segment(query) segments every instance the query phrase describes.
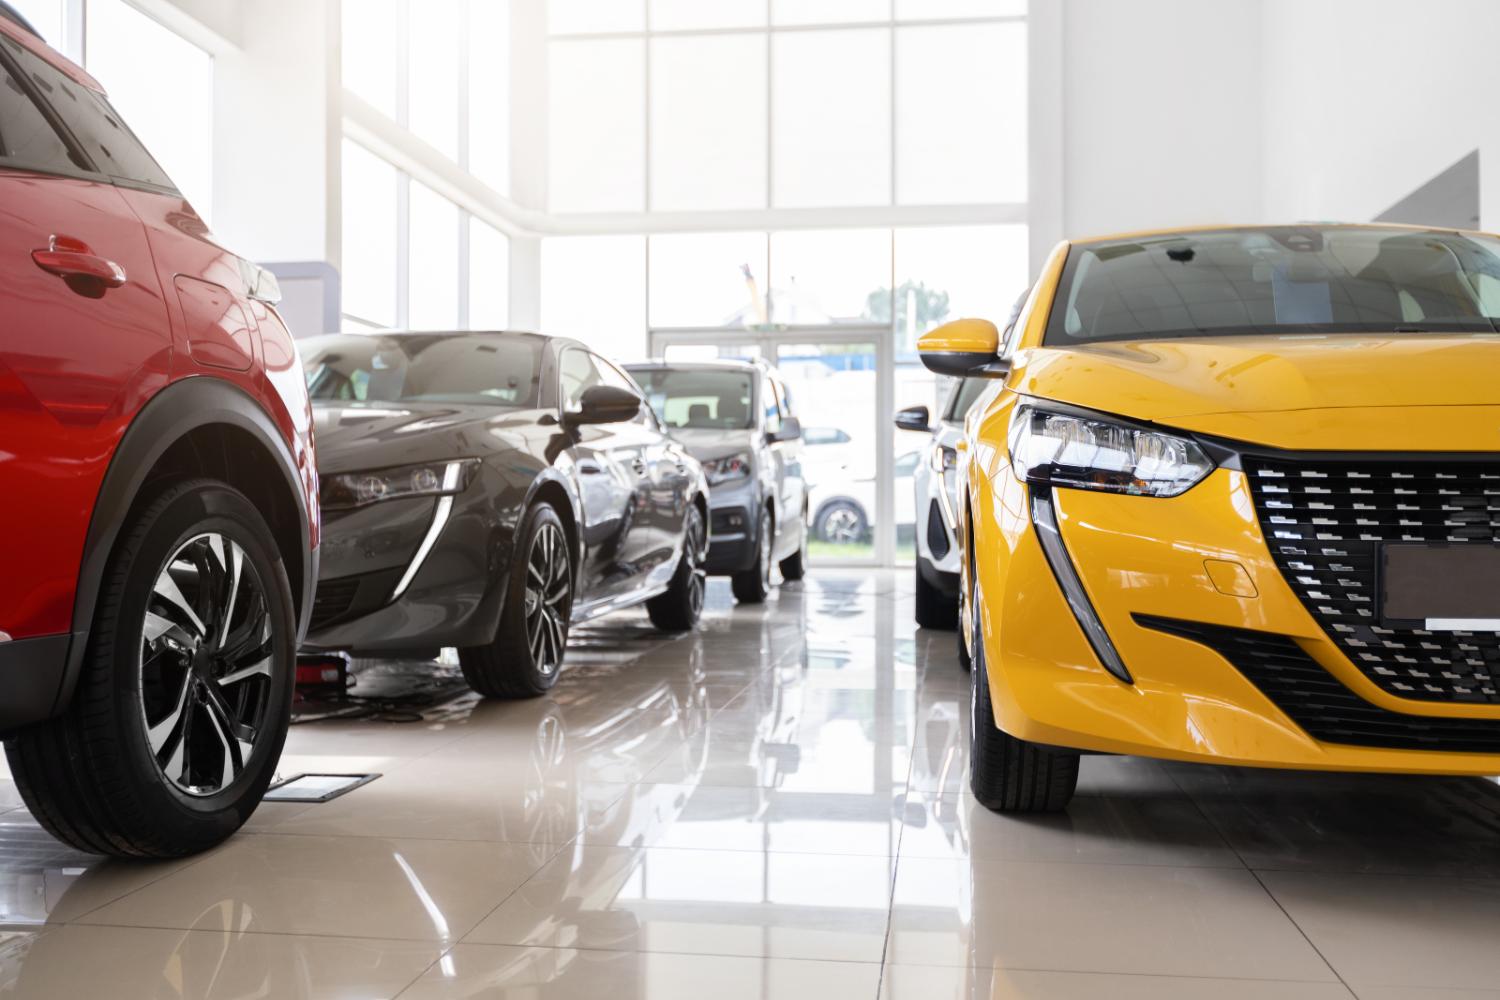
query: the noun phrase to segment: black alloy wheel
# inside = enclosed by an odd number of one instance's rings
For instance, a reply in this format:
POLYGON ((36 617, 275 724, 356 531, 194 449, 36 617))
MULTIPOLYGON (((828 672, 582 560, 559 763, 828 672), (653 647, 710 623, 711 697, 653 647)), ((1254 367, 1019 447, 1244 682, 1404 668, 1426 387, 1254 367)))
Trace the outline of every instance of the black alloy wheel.
POLYGON ((763 508, 759 520, 757 535, 757 554, 755 564, 748 569, 734 575, 731 580, 733 595, 742 603, 763 603, 769 595, 773 587, 772 575, 774 532, 774 522, 769 508, 763 508))
POLYGON ((689 506, 685 521, 682 554, 668 590, 647 602, 647 610, 653 624, 664 631, 679 632, 688 631, 695 627, 701 615, 705 601, 707 575, 704 566, 706 558, 706 530, 701 510, 694 504, 689 506))
POLYGON ((565 538, 557 524, 545 523, 534 537, 528 559, 525 599, 525 615, 527 643, 538 670, 545 674, 553 674, 562 666, 571 600, 571 575, 570 558, 565 538))

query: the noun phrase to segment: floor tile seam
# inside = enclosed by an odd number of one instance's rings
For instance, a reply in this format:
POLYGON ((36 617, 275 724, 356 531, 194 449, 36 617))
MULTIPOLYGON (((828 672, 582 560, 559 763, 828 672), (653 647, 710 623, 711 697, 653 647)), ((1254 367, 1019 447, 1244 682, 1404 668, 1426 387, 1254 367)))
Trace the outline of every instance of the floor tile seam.
POLYGON ((464 940, 455 943, 453 947, 461 946, 488 949, 532 950, 589 952, 601 954, 668 955, 678 957, 716 959, 738 959, 760 962, 781 962, 832 964, 876 968, 880 963, 874 960, 756 955, 718 951, 689 951, 666 949, 610 948, 573 945, 531 944, 510 944, 464 940))
POLYGON ((559 842, 506 840, 493 838, 432 837, 428 836, 358 833, 335 833, 305 832, 278 829, 242 831, 238 837, 281 837, 307 839, 378 841, 394 841, 445 844, 470 844, 558 849, 568 846, 578 836, 559 842))
POLYGON ((50 926, 84 929, 165 931, 181 934, 251 936, 258 938, 280 938, 343 942, 392 942, 401 944, 424 945, 443 952, 460 941, 451 935, 447 944, 442 938, 426 937, 412 937, 395 934, 371 934, 308 932, 246 928, 220 929, 174 926, 163 923, 125 923, 109 921, 80 922, 72 921, 50 926))
MULTIPOLYGON (((900 875, 901 849, 904 839, 906 824, 904 818, 898 832, 890 867, 890 890, 887 900, 885 930, 881 945, 880 967, 877 977, 875 997, 878 1000, 884 989, 894 917, 895 897, 900 875)), ((910 761, 908 775, 908 785, 910 781, 910 761)))
POLYGON ((512 898, 535 880, 537 876, 556 860, 571 846, 586 846, 577 843, 579 837, 575 836, 573 840, 559 846, 537 867, 485 912, 461 934, 453 936, 453 945, 462 943, 512 898))
MULTIPOLYGON (((1190 861, 1132 861, 1009 857, 981 858, 980 866, 1005 865, 1059 865, 1089 867, 1104 867, 1128 869, 1161 869, 1199 871, 1250 872, 1249 868, 1241 864, 1215 863, 1197 863, 1190 861)), ((975 860, 971 854, 960 858, 950 857, 938 857, 915 854, 903 854, 899 860, 923 862, 927 861, 959 863, 972 865, 975 860)), ((987 877, 983 871, 974 871, 976 879, 983 879, 987 877)))
POLYGON ((1342 985, 1353 995, 1353 987, 1346 981, 1343 975, 1317 945, 1308 932, 1292 915, 1283 903, 1271 890, 1259 873, 1252 869, 1250 873, 1278 909, 1294 927, 1342 985))
POLYGON ((578 846, 585 847, 603 847, 676 850, 700 852, 728 852, 737 854, 760 855, 789 855, 819 857, 882 858, 893 862, 897 860, 897 855, 890 853, 853 852, 845 851, 774 849, 725 847, 721 846, 703 847, 673 844, 640 844, 594 843, 583 841, 578 846))
POLYGON ((1456 875, 1413 872, 1377 871, 1365 871, 1331 868, 1276 867, 1272 865, 1261 864, 1248 867, 1254 872, 1278 875, 1283 874, 1330 877, 1353 877, 1379 879, 1395 879, 1419 881, 1442 881, 1460 883, 1489 883, 1500 882, 1500 871, 1490 874, 1476 874, 1456 875))
POLYGON ((1175 972, 1151 972, 1065 968, 1042 965, 997 963, 987 965, 970 963, 946 963, 911 961, 888 961, 884 964, 889 968, 930 969, 960 969, 976 972, 1030 972, 1066 975, 1201 980, 1244 983, 1325 986, 1339 986, 1354 996, 1352 988, 1342 981, 1220 975, 1203 975, 1175 972))
MULTIPOLYGON (((183 864, 115 897, 79 913, 70 920, 58 922, 64 925, 75 923, 105 907, 121 901, 166 879, 186 871, 216 856, 223 851, 231 849, 233 841, 227 841, 214 848, 185 860, 183 864)), ((249 831, 243 831, 236 836, 252 836, 257 835, 249 831)), ((122 862, 104 862, 118 864, 122 862)))
POLYGON ((446 958, 451 954, 458 942, 440 948, 439 954, 414 977, 394 993, 390 995, 392 1000, 398 1000, 409 992, 446 958))

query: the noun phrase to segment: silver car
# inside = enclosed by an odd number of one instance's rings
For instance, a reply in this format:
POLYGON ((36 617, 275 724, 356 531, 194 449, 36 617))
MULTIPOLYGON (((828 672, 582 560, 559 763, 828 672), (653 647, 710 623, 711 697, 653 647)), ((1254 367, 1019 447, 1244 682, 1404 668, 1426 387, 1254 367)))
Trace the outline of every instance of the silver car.
POLYGON ((746 603, 763 602, 774 584, 774 568, 787 580, 801 580, 807 565, 807 490, 802 470, 802 431, 783 379, 769 364, 734 361, 680 363, 652 362, 625 366, 645 394, 666 430, 702 463, 709 482, 711 515, 710 549, 705 569, 712 575, 730 575, 735 598, 746 603))

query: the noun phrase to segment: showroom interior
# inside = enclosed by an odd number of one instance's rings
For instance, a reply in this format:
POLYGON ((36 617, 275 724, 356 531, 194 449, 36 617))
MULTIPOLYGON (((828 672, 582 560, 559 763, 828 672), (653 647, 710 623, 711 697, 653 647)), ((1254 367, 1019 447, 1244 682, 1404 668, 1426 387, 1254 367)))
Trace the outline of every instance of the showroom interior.
POLYGON ((0 241, 34 284, 0 262, 0 494, 24 491, 55 511, 0 546, 18 582, 0 590, 0 679, 53 639, 58 673, 32 717, 0 710, 9 762, 0 778, 0 997, 740 1000, 1151 997, 1500 1000, 1500 604, 1500 238, 1500 124, 1482 105, 1500 7, 1482 0, 8 0, 0 15, 0 241), (19 253, 24 216, 63 185, 114 188, 146 252, 85 245, 58 222, 19 253), (53 314, 73 333, 115 304, 151 302, 168 345, 102 399, 122 347, 38 348, 53 314), (163 176, 122 176, 62 104, 93 78, 163 176), (21 103, 72 161, 49 171, 6 145, 21 103), (61 597, 22 570, 65 527, 76 521, 61 597), (171 396, 194 429, 174 444, 162 414, 171 396), (68 297, 46 314, 30 287, 68 297), (28 626, 45 603, 61 625, 28 626))

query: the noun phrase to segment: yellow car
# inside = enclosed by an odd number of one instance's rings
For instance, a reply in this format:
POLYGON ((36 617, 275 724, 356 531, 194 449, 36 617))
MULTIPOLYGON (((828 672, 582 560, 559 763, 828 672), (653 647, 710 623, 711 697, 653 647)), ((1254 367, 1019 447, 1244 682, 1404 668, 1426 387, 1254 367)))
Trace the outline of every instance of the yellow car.
POLYGON ((994 379, 995 386, 970 413, 960 448, 962 577, 960 619, 973 685, 971 784, 978 802, 998 811, 1060 810, 1075 790, 1080 752, 1134 754, 1188 761, 1288 768, 1445 774, 1500 774, 1500 242, 1487 234, 1388 226, 1296 225, 1155 232, 1058 245, 1006 333, 984 320, 956 320, 922 337, 919 350, 933 372, 994 379))

